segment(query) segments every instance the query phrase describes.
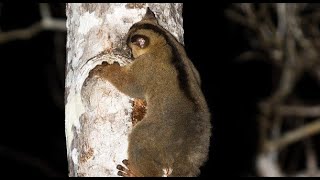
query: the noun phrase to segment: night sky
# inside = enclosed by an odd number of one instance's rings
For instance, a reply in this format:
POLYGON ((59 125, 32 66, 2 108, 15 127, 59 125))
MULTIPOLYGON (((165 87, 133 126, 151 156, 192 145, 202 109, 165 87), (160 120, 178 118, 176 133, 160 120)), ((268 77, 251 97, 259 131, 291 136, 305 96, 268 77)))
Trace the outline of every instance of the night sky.
MULTIPOLYGON (((240 53, 249 48, 242 27, 228 20, 223 12, 230 4, 218 4, 214 6, 192 3, 185 3, 183 15, 184 19, 185 45, 187 53, 199 71, 202 79, 202 88, 210 108, 212 115, 213 132, 210 153, 210 158, 205 167, 203 167, 201 176, 256 176, 254 169, 254 157, 257 150, 258 133, 257 129, 258 125, 256 119, 258 112, 257 103, 270 94, 272 89, 272 66, 260 61, 240 62, 235 59, 240 53)), ((20 176, 68 176, 64 128, 64 109, 58 107, 52 97, 51 90, 55 87, 63 103, 64 86, 55 69, 55 36, 66 36, 66 32, 55 32, 45 31, 28 40, 19 40, 0 45, 2 68, 8 71, 1 71, 2 91, 2 106, 3 104, 0 131, 0 145, 1 175, 20 176), (53 87, 52 83, 59 84, 53 87)), ((0 25, 2 32, 17 28, 26 27, 40 18, 37 4, 18 4, 2 4, 0 12, 0 25)), ((54 4, 53 9, 55 16, 65 17, 61 9, 64 5, 54 4)))

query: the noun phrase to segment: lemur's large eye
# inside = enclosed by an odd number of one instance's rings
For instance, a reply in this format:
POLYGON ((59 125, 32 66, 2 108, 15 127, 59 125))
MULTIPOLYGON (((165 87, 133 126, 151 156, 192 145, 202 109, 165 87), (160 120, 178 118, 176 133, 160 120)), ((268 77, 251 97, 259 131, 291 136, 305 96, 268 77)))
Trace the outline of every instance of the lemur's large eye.
POLYGON ((149 38, 143 35, 135 35, 131 37, 131 44, 132 42, 135 46, 136 45, 141 48, 146 48, 144 47, 148 46, 149 42, 149 38))

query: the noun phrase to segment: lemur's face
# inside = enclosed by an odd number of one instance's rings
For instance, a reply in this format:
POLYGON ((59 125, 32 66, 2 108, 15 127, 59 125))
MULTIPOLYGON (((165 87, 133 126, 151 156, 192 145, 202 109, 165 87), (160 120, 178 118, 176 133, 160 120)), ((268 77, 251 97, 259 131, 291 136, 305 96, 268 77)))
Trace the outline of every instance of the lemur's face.
POLYGON ((138 28, 144 25, 159 26, 156 18, 152 11, 148 9, 146 14, 145 15, 142 19, 142 20, 134 24, 130 29, 127 35, 127 44, 130 48, 132 52, 133 57, 136 58, 146 53, 150 52, 153 48, 153 47, 157 47, 162 39, 159 39, 159 34, 155 32, 151 29, 142 28, 138 28))

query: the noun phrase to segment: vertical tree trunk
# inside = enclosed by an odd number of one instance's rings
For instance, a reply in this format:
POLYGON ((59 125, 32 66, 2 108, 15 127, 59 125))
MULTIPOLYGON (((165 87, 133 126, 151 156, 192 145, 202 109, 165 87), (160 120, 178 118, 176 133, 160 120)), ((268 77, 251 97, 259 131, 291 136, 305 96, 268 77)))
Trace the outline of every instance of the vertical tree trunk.
POLYGON ((125 36, 131 25, 140 20, 145 13, 146 7, 150 7, 160 19, 159 23, 177 37, 180 42, 183 42, 182 14, 182 4, 121 3, 113 4, 91 4, 80 3, 76 4, 67 4, 66 10, 68 35, 67 36, 67 54, 66 73, 65 96, 65 125, 67 148, 67 154, 69 166, 69 176, 117 176, 117 172, 116 165, 120 163, 123 159, 127 158, 127 148, 128 146, 127 137, 131 130, 132 126, 131 118, 132 110, 132 99, 121 93, 109 83, 97 78, 88 79, 87 77, 90 70, 103 61, 110 63, 117 62, 121 65, 128 63, 128 50, 125 44, 125 36))

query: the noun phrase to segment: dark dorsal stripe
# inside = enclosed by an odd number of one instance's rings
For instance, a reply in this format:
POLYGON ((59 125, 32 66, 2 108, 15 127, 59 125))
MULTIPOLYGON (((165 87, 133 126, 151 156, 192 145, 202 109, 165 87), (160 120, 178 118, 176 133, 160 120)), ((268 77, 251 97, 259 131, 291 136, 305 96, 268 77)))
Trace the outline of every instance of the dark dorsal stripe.
MULTIPOLYGON (((191 87, 189 87, 189 80, 188 75, 186 70, 186 66, 182 60, 182 56, 174 43, 174 41, 178 42, 177 41, 174 36, 170 35, 167 35, 170 33, 166 33, 166 31, 155 25, 146 23, 140 24, 138 23, 133 25, 130 29, 136 29, 131 33, 133 33, 140 29, 146 29, 151 30, 163 36, 171 48, 172 54, 173 54, 172 63, 174 65, 178 72, 178 76, 179 86, 185 94, 192 102, 196 103, 195 98, 192 96, 191 91, 191 87)), ((130 37, 128 37, 127 42, 127 44, 130 40, 130 37)))

